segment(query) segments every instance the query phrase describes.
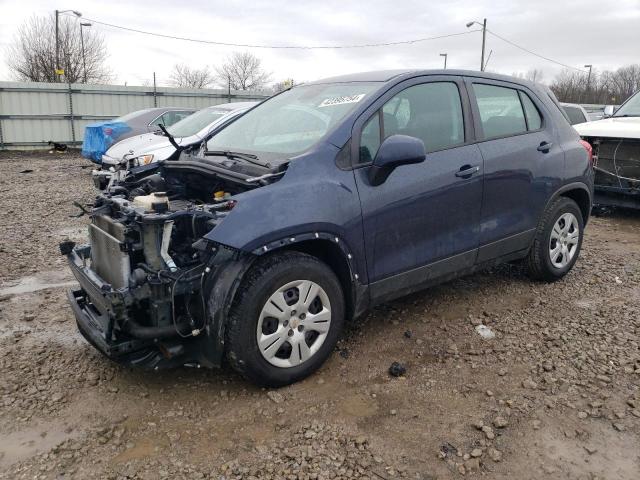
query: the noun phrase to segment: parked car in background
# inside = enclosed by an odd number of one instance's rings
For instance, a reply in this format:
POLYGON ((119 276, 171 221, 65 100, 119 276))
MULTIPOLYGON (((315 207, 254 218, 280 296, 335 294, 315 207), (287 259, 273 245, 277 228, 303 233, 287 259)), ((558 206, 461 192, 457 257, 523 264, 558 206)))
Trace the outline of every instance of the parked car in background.
POLYGON ((560 104, 567 115, 569 119, 571 125, 573 125, 590 121, 590 117, 588 113, 581 105, 577 104, 565 103, 560 104))
POLYGON ((192 114, 196 110, 189 108, 161 107, 163 108, 151 108, 135 111, 110 121, 96 122, 85 127, 82 149, 82 155, 95 163, 101 163, 102 156, 110 146, 117 142, 132 136, 155 131, 159 129, 159 124, 167 127, 172 125, 192 114))
POLYGON ((575 126, 581 137, 592 145, 594 154, 596 175, 595 180, 595 203, 604 206, 617 206, 633 208, 640 208, 640 91, 638 91, 616 110, 614 106, 606 106, 604 112, 608 118, 575 126))
POLYGON ((579 139, 549 90, 525 80, 481 72, 440 70, 436 71, 387 71, 348 75, 296 86, 269 98, 222 129, 207 142, 207 149, 135 169, 123 180, 97 197, 89 226, 90 244, 79 246, 65 241, 60 247, 81 287, 68 295, 81 332, 92 345, 117 362, 153 369, 190 364, 214 368, 225 359, 247 379, 264 386, 282 386, 302 379, 320 367, 334 349, 344 323, 372 306, 501 262, 524 260, 533 278, 551 282, 565 276, 577 261, 591 207, 593 179, 589 145, 579 139))
POLYGON ((118 142, 108 149, 102 157, 101 169, 93 171, 94 184, 102 190, 111 182, 125 177, 129 169, 168 159, 175 158, 185 149, 201 143, 209 137, 216 131, 259 102, 233 102, 225 104, 221 104, 205 108, 162 130, 135 136, 118 142))

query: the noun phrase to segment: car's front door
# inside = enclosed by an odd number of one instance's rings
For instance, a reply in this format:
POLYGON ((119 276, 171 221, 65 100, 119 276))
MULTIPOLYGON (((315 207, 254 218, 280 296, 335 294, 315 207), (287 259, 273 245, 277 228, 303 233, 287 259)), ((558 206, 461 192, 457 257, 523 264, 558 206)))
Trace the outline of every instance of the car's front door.
POLYGON ((427 77, 397 86, 372 106, 354 126, 354 152, 360 157, 355 175, 362 208, 365 247, 372 300, 379 301, 415 289, 433 279, 471 266, 475 261, 479 239, 479 223, 481 207, 483 163, 477 145, 467 143, 473 136, 467 95, 462 79, 451 76, 427 77), (395 134, 409 135, 423 140, 427 154, 425 162, 417 164, 400 166, 380 185, 372 186, 368 178, 368 167, 384 139, 395 134))
POLYGON ((484 158, 484 184, 482 204, 480 244, 478 263, 527 249, 533 237, 538 220, 547 201, 558 186, 558 172, 563 171, 564 153, 556 140, 553 124, 545 119, 545 106, 535 94, 522 86, 484 79, 468 79, 467 83, 476 122, 476 132, 481 141, 477 144, 484 158))

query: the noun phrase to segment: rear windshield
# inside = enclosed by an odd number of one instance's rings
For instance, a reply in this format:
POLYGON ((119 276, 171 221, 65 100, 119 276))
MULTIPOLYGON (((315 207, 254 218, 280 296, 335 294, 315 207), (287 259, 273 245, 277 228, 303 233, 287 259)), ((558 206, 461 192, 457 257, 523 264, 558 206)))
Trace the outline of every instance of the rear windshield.
POLYGON ((570 106, 562 106, 569 118, 571 126, 573 125, 586 122, 587 120, 582 112, 579 108, 570 106))
POLYGON ((208 150, 225 150, 269 156, 291 155, 305 151, 321 139, 350 112, 360 104, 368 99, 369 94, 379 87, 379 83, 351 83, 321 84, 300 86, 284 92, 262 103, 226 127, 209 141, 207 145, 208 150))
POLYGON ((131 120, 141 116, 151 111, 151 109, 144 109, 142 110, 134 111, 113 120, 113 122, 123 122, 125 123, 131 120))
POLYGON ((167 131, 174 137, 185 137, 195 135, 221 118, 229 112, 229 110, 206 108, 195 113, 179 121, 167 128, 167 131))

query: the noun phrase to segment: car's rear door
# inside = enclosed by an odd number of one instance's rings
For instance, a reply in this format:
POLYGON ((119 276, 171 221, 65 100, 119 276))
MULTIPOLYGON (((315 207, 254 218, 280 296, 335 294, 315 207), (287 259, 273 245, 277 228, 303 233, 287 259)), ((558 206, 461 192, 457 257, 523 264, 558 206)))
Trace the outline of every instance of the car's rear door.
POLYGON ((355 174, 362 207, 364 238, 371 292, 374 301, 391 297, 416 288, 425 282, 474 265, 479 239, 479 224, 482 190, 482 159, 477 146, 471 143, 473 136, 470 111, 463 80, 454 76, 426 76, 399 84, 369 108, 356 123, 353 136, 354 152, 359 158, 355 174), (382 185, 372 186, 368 179, 368 168, 383 139, 395 134, 409 135, 423 140, 427 151, 426 161, 396 168, 382 185))
POLYGON ((484 160, 484 184, 480 225, 480 244, 478 263, 529 248, 540 214, 550 196, 558 186, 558 181, 564 170, 564 153, 555 138, 556 133, 545 105, 533 91, 521 85, 485 79, 467 78, 466 81, 474 113, 475 129, 479 139, 478 145, 484 160))

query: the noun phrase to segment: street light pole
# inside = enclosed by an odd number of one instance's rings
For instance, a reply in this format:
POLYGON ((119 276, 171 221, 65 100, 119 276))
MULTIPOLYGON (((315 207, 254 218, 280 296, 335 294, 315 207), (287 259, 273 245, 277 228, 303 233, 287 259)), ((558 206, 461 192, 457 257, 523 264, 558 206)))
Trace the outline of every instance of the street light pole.
POLYGON ((80 25, 81 50, 82 52, 83 69, 84 77, 84 82, 86 85, 87 81, 87 75, 86 60, 84 43, 83 38, 83 27, 91 27, 92 25, 93 24, 87 22, 85 23, 81 22, 80 25))
POLYGON ((82 16, 81 12, 74 10, 65 10, 61 11, 56 9, 55 12, 55 47, 56 51, 55 68, 55 73, 57 81, 60 82, 60 69, 59 56, 60 58, 59 49, 59 17, 61 13, 71 12, 78 17, 82 16))
POLYGON ((55 13, 55 47, 56 51, 55 68, 55 77, 58 82, 61 80, 58 73, 59 69, 59 12, 56 8, 55 13))
POLYGON ((440 56, 444 57, 444 68, 446 71, 447 65, 447 61, 448 53, 441 53, 440 56))
POLYGON ((469 28, 475 24, 476 24, 482 27, 482 40, 481 61, 480 70, 484 72, 485 66, 485 53, 486 39, 487 23, 487 19, 485 18, 482 23, 475 21, 468 22, 466 25, 467 28, 469 28))

